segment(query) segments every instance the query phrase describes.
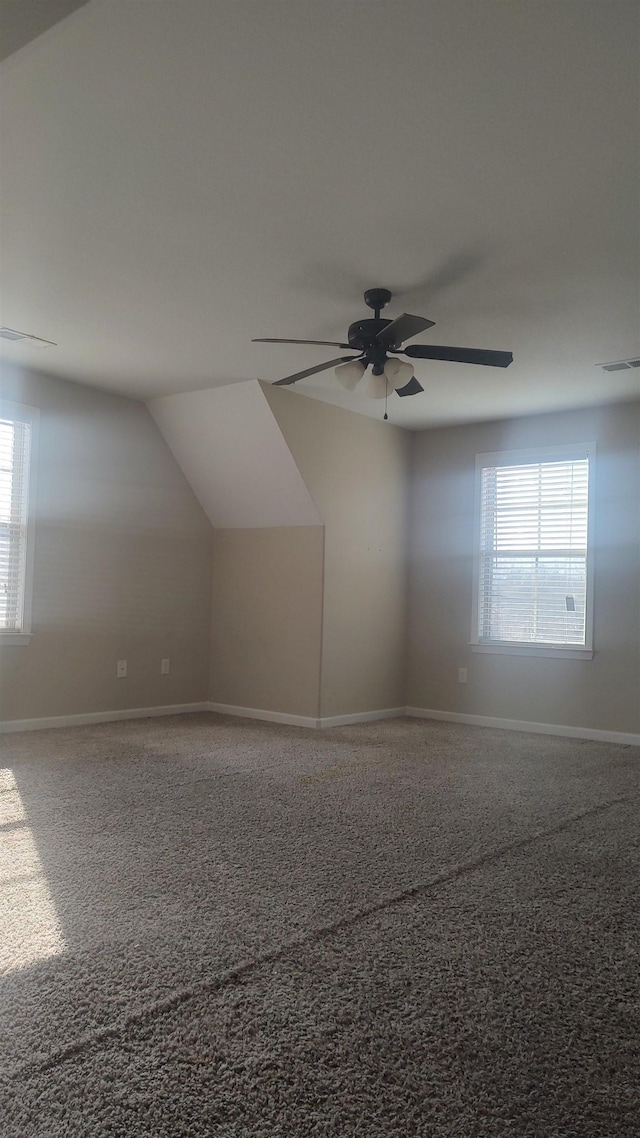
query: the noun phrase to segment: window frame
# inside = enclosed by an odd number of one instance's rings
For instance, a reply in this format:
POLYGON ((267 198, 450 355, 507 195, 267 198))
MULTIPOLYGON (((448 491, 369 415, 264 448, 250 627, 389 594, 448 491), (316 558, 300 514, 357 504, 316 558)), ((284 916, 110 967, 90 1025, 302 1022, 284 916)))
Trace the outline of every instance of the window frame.
POLYGON ((475 468, 472 627, 470 646, 473 652, 522 656, 534 656, 560 659, 589 660, 593 658, 594 546, 594 504, 596 449, 595 441, 581 444, 533 448, 477 454, 475 468), (493 641, 481 640, 479 630, 480 596, 482 477, 484 468, 568 461, 588 458, 588 489, 585 608, 585 639, 583 645, 546 644, 532 641, 493 641))
POLYGON ((22 622, 20 630, 0 629, 0 647, 26 645, 30 644, 33 638, 32 625, 35 534, 36 473, 40 413, 38 408, 13 402, 0 398, 0 418, 28 424, 30 428, 29 453, 29 460, 26 507, 27 517, 24 569, 22 622))

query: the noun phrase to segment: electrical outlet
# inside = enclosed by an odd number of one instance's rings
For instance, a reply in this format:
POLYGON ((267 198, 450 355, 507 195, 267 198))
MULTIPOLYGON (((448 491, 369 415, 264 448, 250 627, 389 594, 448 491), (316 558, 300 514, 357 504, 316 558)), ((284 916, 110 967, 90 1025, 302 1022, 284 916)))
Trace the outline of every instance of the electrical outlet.
POLYGON ((125 678, 127 675, 127 660, 117 660, 117 678, 125 678))
POLYGON ((168 675, 170 672, 170 658, 165 658, 161 660, 161 668, 160 670, 162 675, 168 675))
POLYGON ((462 684, 466 684, 468 679, 467 668, 462 667, 458 669, 458 682, 462 684))

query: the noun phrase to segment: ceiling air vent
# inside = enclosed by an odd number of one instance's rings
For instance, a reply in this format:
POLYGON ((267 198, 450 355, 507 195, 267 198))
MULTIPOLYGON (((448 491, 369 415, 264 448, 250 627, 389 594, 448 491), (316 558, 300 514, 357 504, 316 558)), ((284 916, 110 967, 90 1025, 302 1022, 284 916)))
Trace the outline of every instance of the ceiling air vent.
POLYGON ((640 367, 640 358, 626 359, 628 360, 613 361, 596 365, 602 367, 604 371, 611 372, 640 367))
POLYGON ((58 346, 53 342, 27 333, 21 332, 4 326, 0 328, 0 338, 11 341, 26 341, 28 346, 39 348, 44 348, 50 346, 58 346))

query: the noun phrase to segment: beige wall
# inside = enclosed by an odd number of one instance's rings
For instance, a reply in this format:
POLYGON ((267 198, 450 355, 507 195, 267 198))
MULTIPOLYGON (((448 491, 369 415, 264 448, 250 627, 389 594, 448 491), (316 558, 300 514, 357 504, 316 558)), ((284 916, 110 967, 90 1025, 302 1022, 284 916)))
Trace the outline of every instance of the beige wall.
POLYGON ((263 389, 325 524, 325 568, 321 698, 321 717, 404 706, 406 614, 406 498, 410 435, 399 428, 267 384, 263 389))
POLYGON ((40 408, 33 621, 34 637, 29 646, 4 646, 0 656, 0 719, 11 720, 209 700, 315 718, 403 706, 632 733, 640 731, 640 404, 633 403, 517 420, 440 429, 414 434, 278 388, 264 387, 265 395, 325 525, 213 531, 144 405, 61 380, 8 370, 2 378, 3 397, 40 408), (470 652, 475 454, 484 452, 594 440, 597 444, 595 531, 595 653, 593 661, 565 661, 470 652), (412 451, 408 603, 407 598, 407 492, 412 451), (126 681, 115 678, 115 661, 126 657, 130 668, 126 681), (160 658, 171 658, 171 675, 160 676, 160 658), (468 685, 456 682, 460 666, 468 668, 468 685))
POLYGON ((206 700, 208 694, 211 527, 144 405, 61 380, 5 369, 1 394, 7 399, 38 407, 41 411, 37 465, 36 522, 32 644, 3 647, 0 658, 0 716, 4 721, 206 700), (116 679, 116 660, 128 659, 128 678, 116 679), (170 657, 171 674, 160 676, 160 659, 170 657))
POLYGON ((580 411, 429 431, 413 436, 410 574, 410 610, 407 700, 409 706, 571 726, 636 733, 640 730, 640 403, 629 403, 580 411), (470 650, 472 583, 474 476, 475 454, 535 446, 549 446, 593 440, 597 443, 594 540, 595 546, 594 660, 588 661, 524 657, 474 653, 470 650), (468 685, 457 683, 458 667, 468 667, 468 685))
POLYGON ((210 699, 217 703, 318 718, 319 712, 323 582, 323 526, 216 530, 214 536, 210 699))

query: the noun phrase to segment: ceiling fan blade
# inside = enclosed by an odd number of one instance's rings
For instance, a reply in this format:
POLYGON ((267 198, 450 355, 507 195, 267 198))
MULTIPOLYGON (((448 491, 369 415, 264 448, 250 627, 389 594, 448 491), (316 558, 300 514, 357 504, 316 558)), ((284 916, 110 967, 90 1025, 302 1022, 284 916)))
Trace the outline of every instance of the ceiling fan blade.
POLYGON ((415 358, 487 365, 498 367, 508 367, 513 360, 512 352, 503 352, 479 349, 430 345, 413 345, 403 350, 403 354, 415 358))
POLYGON ((421 393, 425 390, 415 377, 412 378, 403 388, 397 389, 397 394, 403 397, 421 393))
POLYGON ((389 324, 377 335, 376 339, 383 344, 390 347, 394 345, 398 347, 408 339, 429 327, 434 326, 434 322, 419 316, 403 313, 389 324))
POLYGON ((305 377, 315 374, 339 365, 339 364, 360 358, 352 355, 347 357, 340 357, 289 376, 273 383, 273 385, 290 385, 305 377))
POLYGON ((347 343, 335 342, 331 341, 311 340, 289 339, 263 338, 258 338, 250 341, 256 343, 281 343, 311 345, 337 346, 348 349, 352 346, 347 343))

